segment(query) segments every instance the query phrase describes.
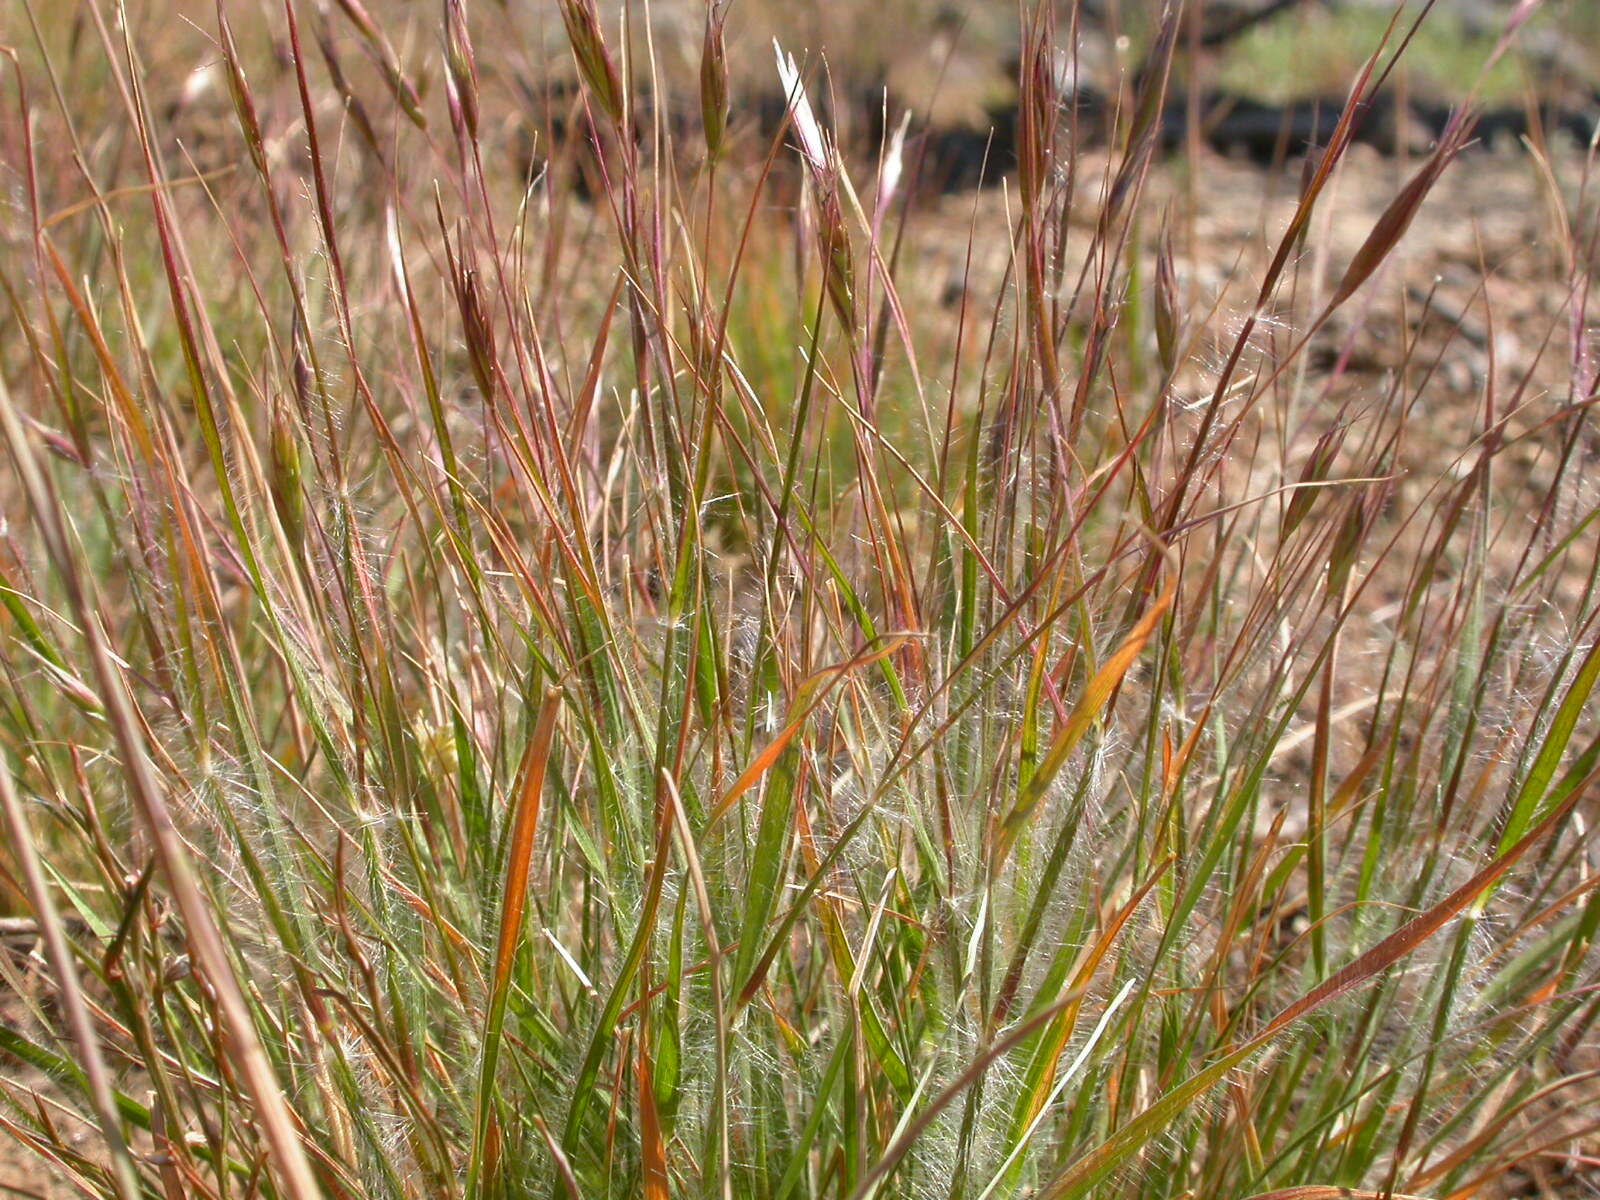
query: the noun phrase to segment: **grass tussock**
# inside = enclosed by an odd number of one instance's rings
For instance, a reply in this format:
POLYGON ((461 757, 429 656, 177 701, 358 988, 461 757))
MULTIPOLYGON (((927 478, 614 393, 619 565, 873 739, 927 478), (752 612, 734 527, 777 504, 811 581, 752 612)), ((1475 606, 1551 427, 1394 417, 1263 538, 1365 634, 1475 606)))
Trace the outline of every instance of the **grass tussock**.
MULTIPOLYGON (((1471 152, 1473 90, 1437 144, 1395 172, 1390 200, 1351 254, 1330 236, 1357 128, 1427 14, 1405 8, 1375 36, 1328 144, 1303 165, 1289 217, 1211 288, 1195 220, 1208 162, 1159 158, 1155 125, 1192 33, 1177 6, 1136 46, 1104 139, 1091 140, 1065 85, 1084 12, 1029 5, 1021 15, 1014 172, 1002 192, 935 202, 920 188, 919 124, 890 111, 877 145, 839 135, 840 99, 820 57, 752 44, 725 3, 678 22, 562 0, 530 30, 498 5, 226 4, 191 14, 18 0, 8 27, 0 345, 0 798, 9 953, 0 954, 0 1127, 65 1182, 108 1197, 840 1197, 1471 1197, 1593 1142, 1600 891, 1595 890, 1600 650, 1589 267, 1596 261, 1588 159, 1547 159, 1555 298, 1532 361, 1451 392, 1441 370, 1467 323, 1494 320, 1486 264, 1474 312, 1438 317, 1428 288, 1408 301, 1395 368, 1362 376, 1353 353, 1406 273, 1405 235, 1471 152), (761 70, 786 92, 772 125, 729 82, 761 70), (562 45, 559 87, 538 39, 562 45)), ((1476 67, 1489 79, 1533 6, 1521 4, 1476 67)))

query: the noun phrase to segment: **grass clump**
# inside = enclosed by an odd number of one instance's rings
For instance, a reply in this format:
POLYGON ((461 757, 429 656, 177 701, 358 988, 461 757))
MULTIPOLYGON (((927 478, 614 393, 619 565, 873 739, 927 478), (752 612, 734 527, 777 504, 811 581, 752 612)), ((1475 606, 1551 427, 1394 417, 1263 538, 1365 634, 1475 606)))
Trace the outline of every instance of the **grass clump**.
POLYGON ((577 88, 545 87, 514 12, 493 7, 219 6, 190 26, 94 1, 68 15, 22 0, 10 101, 0 425, 9 463, 0 564, 0 795, 11 840, 0 862, 30 948, 0 958, 12 1019, 0 1029, 5 1130, 81 1190, 104 1196, 585 1197, 1474 1195, 1594 1131, 1574 1115, 1594 1087, 1597 592, 1585 207, 1551 170, 1559 301, 1530 363, 1453 394, 1440 371, 1467 320, 1407 312, 1395 369, 1367 378, 1352 367, 1407 231, 1469 142, 1473 95, 1349 254, 1328 233, 1355 128, 1423 14, 1403 12, 1375 37, 1332 141, 1306 166, 1286 223, 1208 295, 1195 213, 1207 163, 1163 206, 1155 120, 1184 47, 1184 11, 1168 13, 1098 148, 1061 85, 1082 12, 1028 9, 1021 33, 1015 174, 1004 192, 938 205, 919 197, 917 127, 893 121, 877 153, 834 141, 820 60, 778 55, 781 126, 763 129, 728 86, 738 15, 713 4, 675 44, 635 6, 556 5, 577 88), (926 267, 954 246, 955 286, 939 290, 926 267))

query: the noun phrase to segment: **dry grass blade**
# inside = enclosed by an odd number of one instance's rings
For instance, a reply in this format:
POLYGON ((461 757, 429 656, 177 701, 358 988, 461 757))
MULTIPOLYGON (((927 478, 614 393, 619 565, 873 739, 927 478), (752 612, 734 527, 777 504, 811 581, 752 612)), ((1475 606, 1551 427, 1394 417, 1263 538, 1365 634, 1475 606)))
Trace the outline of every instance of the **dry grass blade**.
POLYGON ((1428 911, 1409 921, 1370 950, 1280 1012, 1261 1031, 1173 1089, 1121 1129, 1114 1136, 1056 1176, 1039 1194, 1046 1200, 1080 1196, 1105 1177, 1170 1121, 1173 1112, 1208 1090, 1301 1019, 1388 971, 1462 912, 1507 873, 1513 865, 1572 813, 1588 785, 1600 776, 1599 769, 1521 840, 1428 911))
POLYGON ((120 751, 128 783, 175 898, 195 964, 215 993, 225 1041, 251 1101, 283 1192, 294 1200, 314 1200, 322 1194, 300 1140, 300 1133, 259 1037, 245 996, 145 748, 143 735, 123 678, 101 636, 101 615, 68 538, 59 503, 42 475, 28 435, 24 432, 4 381, 0 379, 0 428, 83 635, 97 691, 120 751))
POLYGON ((502 900, 488 1006, 482 1034, 478 1112, 467 1182, 467 1196, 475 1196, 483 1184, 489 1147, 497 1140, 495 1132, 497 1097, 495 1081, 513 965, 522 941, 529 882, 547 771, 563 692, 554 686, 545 691, 522 761, 510 816, 502 900))
POLYGON ((137 1200, 141 1191, 114 1096, 112 1083, 63 926, 50 893, 9 768, 0 763, 0 812, 15 855, 20 862, 26 893, 36 915, 36 920, 57 984, 58 993, 99 1120, 99 1129, 111 1156, 112 1179, 120 1200, 137 1200))
POLYGON ((1021 829, 1036 809, 1071 754, 1103 710, 1173 604, 1178 581, 1174 578, 1089 681, 1067 720, 1054 736, 1049 748, 1027 786, 1003 820, 996 841, 996 871, 1002 866, 1021 829))
POLYGON ((909 635, 882 635, 876 645, 865 649, 844 662, 821 669, 799 685, 792 705, 790 718, 779 732, 752 758, 751 762, 709 811, 706 821, 708 827, 720 820, 736 802, 768 773, 817 707, 834 687, 859 669, 889 657, 910 640, 909 635))

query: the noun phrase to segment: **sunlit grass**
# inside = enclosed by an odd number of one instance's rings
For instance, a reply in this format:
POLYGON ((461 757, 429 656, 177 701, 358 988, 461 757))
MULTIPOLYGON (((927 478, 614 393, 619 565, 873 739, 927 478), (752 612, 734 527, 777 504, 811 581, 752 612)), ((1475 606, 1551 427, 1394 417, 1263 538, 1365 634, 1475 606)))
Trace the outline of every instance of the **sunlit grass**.
MULTIPOLYGON (((221 7, 178 31, 155 14, 47 12, 28 0, 10 64, 0 414, 10 473, 0 485, 0 800, 10 835, 0 873, 29 937, 0 967, 17 1018, 0 1026, 0 1125, 89 1195, 199 1197, 1156 1197, 1476 1196, 1519 1163, 1590 1138, 1600 894, 1594 888, 1599 496, 1586 472, 1594 371, 1570 339, 1588 330, 1584 205, 1553 211, 1551 241, 1571 270, 1536 368, 1492 371, 1478 396, 1447 392, 1415 322, 1393 373, 1359 378, 1340 354, 1360 332, 1413 216, 1461 164, 1472 100, 1350 258, 1323 240, 1360 103, 1387 80, 1414 13, 1367 36, 1334 140, 1302 176, 1294 216, 1216 299, 1194 282, 1207 247, 1181 201, 1155 202, 1155 115, 1185 46, 1179 19, 1163 26, 1107 150, 1081 143, 1055 67, 1070 30, 1044 7, 1023 19, 1017 169, 1003 193, 937 204, 917 196, 916 140, 836 146, 831 127, 763 129, 727 80, 778 67, 709 11, 670 47, 578 0, 556 6, 582 92, 540 91, 506 10, 221 7), (1536 490, 1504 488, 1507 451, 1540 450, 1536 490), (931 249, 955 244, 959 273, 935 287, 931 249), (644 102, 668 77, 693 103, 644 102)), ((791 117, 831 85, 815 53, 787 79, 791 117)), ((1493 82, 1510 28, 1460 74, 1493 82)))

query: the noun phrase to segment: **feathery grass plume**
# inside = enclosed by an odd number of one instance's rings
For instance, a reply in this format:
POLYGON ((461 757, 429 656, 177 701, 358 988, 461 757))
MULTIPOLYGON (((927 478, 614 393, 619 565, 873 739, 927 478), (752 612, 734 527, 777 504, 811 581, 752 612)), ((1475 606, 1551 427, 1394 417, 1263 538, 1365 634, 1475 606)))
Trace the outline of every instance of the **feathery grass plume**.
POLYGON ((593 0, 558 0, 569 43, 582 78, 601 107, 613 123, 621 123, 626 99, 616 69, 604 41, 598 10, 593 0))
POLYGON ((1154 322, 1157 341, 1157 351, 1163 371, 1170 375, 1176 370, 1178 341, 1182 328, 1182 317, 1172 252, 1171 235, 1168 229, 1162 237, 1157 256, 1154 303, 1155 307, 1154 322))
POLYGON ((702 126, 708 157, 715 162, 723 151, 729 113, 729 76, 725 32, 727 13, 727 0, 708 0, 700 65, 700 91, 702 126))
POLYGON ((447 82, 453 121, 458 121, 469 139, 477 140, 479 120, 479 85, 476 61, 468 27, 464 0, 445 0, 444 15, 447 82))
POLYGON ((836 148, 824 133, 807 96, 803 80, 792 56, 785 53, 775 39, 773 46, 791 125, 798 139, 797 148, 806 167, 819 231, 826 292, 844 329, 855 330, 855 273, 849 232, 844 212, 842 191, 846 184, 836 148))

